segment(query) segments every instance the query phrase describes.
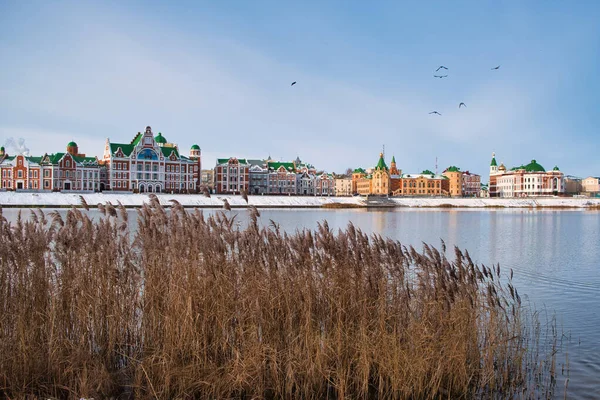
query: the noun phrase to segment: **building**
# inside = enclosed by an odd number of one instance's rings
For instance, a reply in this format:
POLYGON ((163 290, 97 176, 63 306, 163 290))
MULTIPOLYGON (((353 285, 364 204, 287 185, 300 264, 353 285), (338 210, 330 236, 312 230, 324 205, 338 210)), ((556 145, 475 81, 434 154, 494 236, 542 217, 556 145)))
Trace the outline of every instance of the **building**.
POLYGON ((246 159, 238 159, 234 157, 229 158, 221 159, 217 159, 215 169, 215 192, 221 194, 239 194, 243 191, 249 191, 249 173, 250 165, 246 159))
POLYGON ((129 144, 113 143, 107 138, 104 151, 103 162, 107 166, 108 174, 105 184, 105 190, 137 192, 141 193, 148 192, 190 193, 198 191, 201 177, 201 152, 198 145, 193 145, 190 150, 190 158, 180 155, 177 145, 168 142, 164 136, 160 133, 155 137, 152 132, 151 127, 147 126, 144 133, 138 132, 129 144))
POLYGON ((479 197, 484 198, 489 198, 489 188, 487 184, 481 184, 479 195, 479 197))
POLYGON ((354 191, 352 190, 353 186, 352 187, 353 182, 351 177, 344 175, 335 176, 335 196, 350 196, 354 194, 354 191))
POLYGON ((546 171, 536 160, 532 160, 529 164, 516 167, 507 170, 502 162, 498 167, 495 157, 494 152, 490 167, 490 176, 489 193, 490 197, 519 197, 560 195, 565 193, 564 180, 564 175, 556 165, 551 171, 546 171))
POLYGON ((366 171, 362 168, 358 168, 354 170, 352 174, 352 186, 351 191, 352 189, 352 194, 356 194, 359 193, 357 187, 357 182, 361 179, 366 177, 367 175, 366 171))
POLYGON ((437 175, 428 170, 424 170, 421 174, 402 174, 401 177, 400 187, 396 192, 392 193, 397 196, 447 196, 449 193, 449 179, 443 175, 437 175))
POLYGON ((466 197, 480 197, 481 181, 481 176, 477 174, 471 173, 469 171, 465 171, 462 175, 462 195, 466 197))
POLYGON ((298 176, 294 162, 283 162, 267 161, 268 175, 268 194, 281 194, 294 195, 298 194, 298 185, 297 180, 298 176))
POLYGON ((600 177, 595 177, 591 176, 582 180, 582 192, 589 194, 596 194, 600 192, 600 177))
POLYGON ((458 167, 454 166, 450 166, 445 170, 443 171, 442 175, 448 178, 449 192, 450 196, 457 197, 463 197, 463 173, 458 167))
POLYGON ((583 183, 582 185, 583 180, 580 178, 572 176, 565 176, 564 180, 565 186, 565 194, 572 196, 581 194, 583 191, 583 183))
POLYGON ((41 157, 34 157, 23 155, 10 156, 5 152, 4 148, 0 148, 0 188, 12 190, 81 191, 99 191, 104 189, 102 180, 105 175, 105 166, 95 157, 87 157, 79 152, 76 142, 68 142, 65 153, 47 154, 41 157))
POLYGON ((249 159, 247 161, 250 166, 249 169, 249 177, 250 181, 249 186, 249 193, 257 195, 261 195, 268 194, 268 169, 266 160, 249 159))
POLYGON ((335 196, 335 180, 332 174, 322 172, 315 177, 315 196, 335 196))

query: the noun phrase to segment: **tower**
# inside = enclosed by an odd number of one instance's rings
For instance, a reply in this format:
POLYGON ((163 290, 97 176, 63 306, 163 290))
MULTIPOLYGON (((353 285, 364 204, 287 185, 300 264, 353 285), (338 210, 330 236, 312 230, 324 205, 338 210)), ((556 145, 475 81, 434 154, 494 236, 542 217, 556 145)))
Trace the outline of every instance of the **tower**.
POLYGON ((492 153, 492 158, 490 166, 490 175, 493 175, 497 173, 498 172, 498 168, 497 163, 495 157, 495 152, 492 153))
POLYGON ((196 183, 197 190, 200 190, 201 182, 201 176, 202 172, 201 167, 201 151, 200 147, 196 144, 191 146, 189 155, 191 160, 193 160, 196 164, 194 168, 194 179, 196 183))
POLYGON ((67 148, 66 149, 69 154, 76 156, 79 154, 77 144, 73 141, 72 141, 67 144, 67 148))

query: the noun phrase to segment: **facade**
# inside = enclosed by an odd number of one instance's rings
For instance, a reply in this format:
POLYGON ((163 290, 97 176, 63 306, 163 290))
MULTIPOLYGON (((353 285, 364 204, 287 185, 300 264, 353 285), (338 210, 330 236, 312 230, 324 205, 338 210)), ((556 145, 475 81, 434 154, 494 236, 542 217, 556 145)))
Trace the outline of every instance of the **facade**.
POLYGON ((428 170, 426 170, 419 174, 404 174, 401 176, 400 189, 395 192, 394 195, 405 196, 440 196, 449 194, 449 179, 445 176, 441 175, 437 175, 428 170))
POLYGON ((0 148, 0 188, 9 190, 58 191, 98 191, 103 190, 102 179, 105 175, 105 167, 94 157, 88 157, 84 154, 80 154, 76 142, 69 142, 66 153, 46 154, 41 157, 32 157, 23 155, 11 156, 5 153, 4 148, 0 148))
POLYGON ((283 162, 267 161, 268 175, 268 194, 280 194, 294 195, 298 194, 298 187, 297 180, 298 176, 294 162, 283 162))
POLYGON ((470 197, 480 197, 481 180, 481 176, 477 174, 471 173, 469 171, 465 171, 462 175, 462 192, 463 196, 470 197))
POLYGON ((451 166, 445 170, 442 175, 448 178, 449 188, 449 192, 450 196, 457 197, 463 197, 463 173, 457 166, 451 166))
POLYGON ((564 180, 564 175, 556 165, 551 171, 546 171, 536 160, 532 160, 529 164, 520 166, 507 170, 502 163, 498 167, 494 152, 490 167, 490 176, 489 193, 490 197, 517 197, 540 196, 560 195, 565 193, 564 180))
POLYGON ((358 189, 357 184, 359 180, 366 177, 367 176, 367 172, 362 168, 358 168, 354 170, 352 174, 352 186, 351 191, 352 189, 352 194, 356 194, 359 193, 358 189))
POLYGON ((261 195, 268 194, 268 174, 267 161, 263 160, 247 160, 248 164, 250 165, 249 170, 249 193, 257 195, 261 195))
POLYGON ((249 191, 249 175, 250 165, 246 159, 238 159, 234 157, 226 159, 217 159, 215 169, 215 192, 221 194, 239 194, 243 191, 249 191))
POLYGON ((103 161, 107 168, 108 175, 105 184, 105 190, 136 192, 142 193, 146 192, 193 193, 199 189, 201 173, 201 152, 199 146, 193 145, 190 150, 190 158, 180 155, 177 145, 168 142, 160 132, 155 138, 149 125, 143 134, 139 131, 129 144, 113 143, 107 138, 104 151, 103 161))
POLYGON ((315 177, 315 196, 335 196, 335 180, 332 174, 327 173, 323 172, 315 177))
POLYGON ((595 177, 591 176, 582 180, 582 191, 586 193, 593 194, 599 193, 600 191, 600 177, 595 177))
POLYGON ((450 196, 457 197, 478 197, 480 194, 481 179, 480 175, 471 173, 468 171, 461 171, 457 166, 450 166, 441 174, 448 178, 449 192, 450 196))
POLYGON ((335 196, 350 196, 355 193, 352 189, 352 178, 347 176, 335 176, 335 196))

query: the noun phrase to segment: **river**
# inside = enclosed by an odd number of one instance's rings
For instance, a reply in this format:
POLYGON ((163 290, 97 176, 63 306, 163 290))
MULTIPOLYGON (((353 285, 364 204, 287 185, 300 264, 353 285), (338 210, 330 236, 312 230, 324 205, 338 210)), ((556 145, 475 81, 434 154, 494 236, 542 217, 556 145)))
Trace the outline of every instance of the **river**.
MULTIPOLYGON (((600 393, 600 211, 580 210, 483 209, 417 209, 399 208, 390 210, 352 209, 335 210, 315 209, 261 209, 261 222, 267 226, 272 219, 288 232, 303 228, 314 229, 320 221, 327 220, 332 229, 345 228, 350 221, 365 232, 381 234, 420 249, 423 242, 439 247, 442 238, 450 250, 454 245, 469 251, 474 261, 485 264, 500 263, 503 275, 513 268, 515 284, 525 302, 541 312, 542 320, 555 313, 560 333, 564 333, 561 352, 557 356, 558 378, 556 398, 563 398, 565 379, 569 379, 567 398, 584 399, 599 399, 600 393), (560 374, 564 364, 565 374, 560 374)), ((3 213, 10 222, 16 219, 18 209, 4 209, 3 213)), ((229 214, 238 214, 239 221, 245 221, 247 214, 246 210, 234 210, 229 214)), ((135 210, 130 210, 130 221, 135 215, 135 210)), ((28 216, 30 210, 24 210, 24 216, 28 216)), ((216 210, 203 210, 207 214, 216 210)))

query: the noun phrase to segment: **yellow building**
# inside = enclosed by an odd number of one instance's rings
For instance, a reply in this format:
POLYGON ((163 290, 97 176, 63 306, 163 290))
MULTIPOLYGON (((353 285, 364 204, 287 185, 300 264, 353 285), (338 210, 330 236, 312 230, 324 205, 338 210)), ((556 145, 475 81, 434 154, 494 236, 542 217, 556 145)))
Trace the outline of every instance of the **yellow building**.
POLYGON ((452 196, 463 197, 463 172, 459 171, 461 170, 455 166, 451 166, 445 170, 442 175, 448 178, 449 188, 449 194, 452 196))
MULTIPOLYGON (((390 172, 384 160, 383 153, 380 153, 380 157, 378 163, 372 170, 370 175, 362 174, 357 174, 355 169, 355 174, 353 174, 353 181, 355 175, 357 175, 356 184, 356 190, 358 194, 365 195, 381 195, 388 196, 391 192, 391 187, 390 172)), ((394 164, 394 169, 397 171, 395 167, 395 161, 394 164)))
POLYGON ((352 189, 352 184, 353 182, 351 177, 345 176, 335 176, 335 196, 350 196, 353 194, 352 189))
POLYGON ((449 179, 442 175, 437 175, 427 169, 420 174, 405 174, 401 175, 400 184, 400 188, 392 193, 397 196, 439 196, 448 194, 449 179))
POLYGON ((367 174, 365 170, 361 168, 358 168, 353 171, 352 176, 352 181, 351 186, 352 194, 359 193, 357 189, 357 183, 360 179, 365 178, 367 174))

